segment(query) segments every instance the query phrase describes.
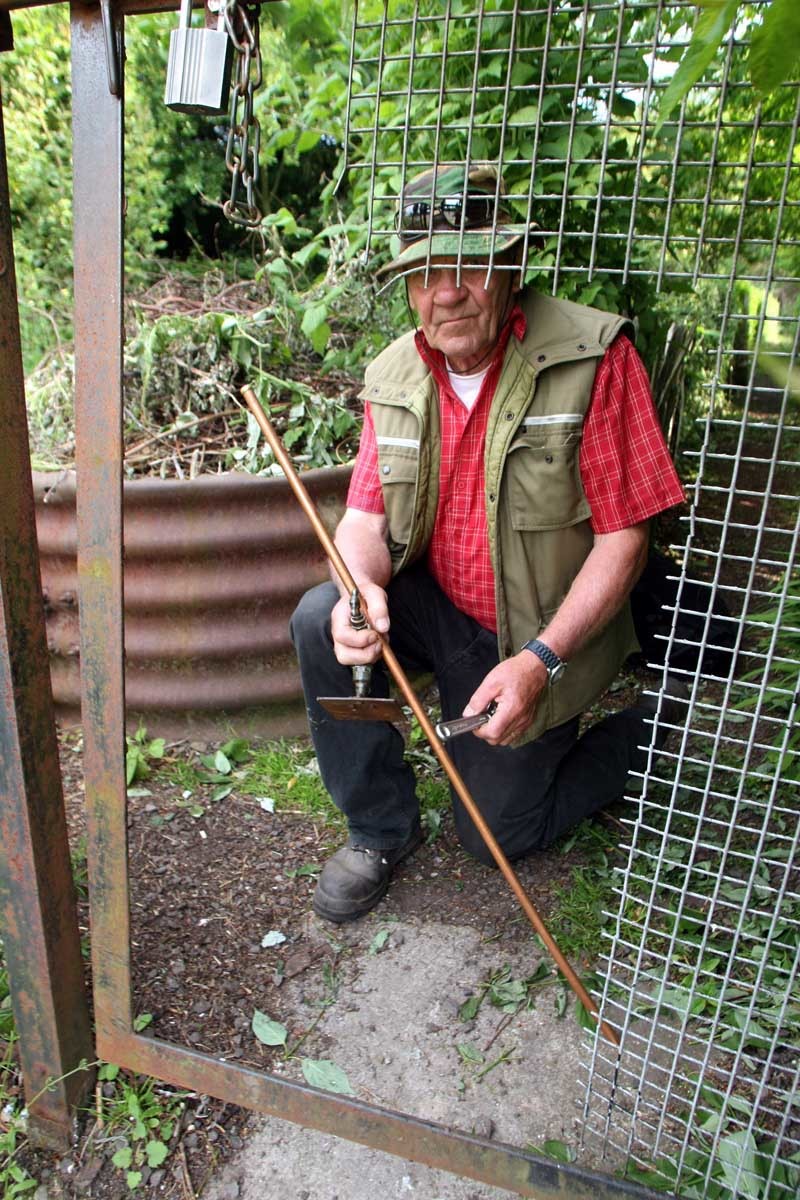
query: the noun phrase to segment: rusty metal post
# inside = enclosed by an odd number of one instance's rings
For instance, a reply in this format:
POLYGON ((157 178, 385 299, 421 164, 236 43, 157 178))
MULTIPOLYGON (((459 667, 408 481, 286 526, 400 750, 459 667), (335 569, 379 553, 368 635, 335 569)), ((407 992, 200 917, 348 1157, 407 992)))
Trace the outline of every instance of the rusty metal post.
POLYGON ((68 843, 50 683, 31 477, 2 111, 0 94, 0 430, 0 667, 0 927, 8 970, 33 1140, 65 1150, 71 1140, 72 1112, 91 1082, 90 1072, 75 1070, 93 1054, 68 843))
POLYGON ((100 6, 71 5, 74 196, 75 368, 78 563, 84 767, 88 820, 88 855, 92 908, 92 948, 96 1032, 99 1052, 108 1059, 114 1035, 131 1031, 129 920, 127 864, 122 548, 122 498, 123 98, 109 91, 105 40, 100 6))

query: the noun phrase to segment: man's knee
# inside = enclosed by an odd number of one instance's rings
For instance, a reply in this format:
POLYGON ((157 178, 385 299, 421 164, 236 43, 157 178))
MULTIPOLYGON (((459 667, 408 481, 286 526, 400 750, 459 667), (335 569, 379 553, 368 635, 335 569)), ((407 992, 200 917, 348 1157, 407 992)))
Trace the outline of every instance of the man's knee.
MULTIPOLYGON (((507 859, 514 861, 535 850, 543 848, 545 832, 540 823, 532 821, 526 828, 508 828, 499 823, 492 829, 492 822, 488 821, 493 837, 507 859)), ((456 822, 456 831, 462 846, 471 856, 485 865, 495 867, 497 863, 485 840, 470 818, 464 813, 464 819, 456 822)))
POLYGON ((338 597, 338 591, 332 583, 323 583, 307 591, 301 598, 291 617, 289 625, 290 635, 295 648, 299 650, 310 643, 315 643, 328 636, 332 609, 338 597))
POLYGON ((487 866, 497 866, 495 860, 483 838, 475 827, 470 824, 470 827, 457 830, 462 847, 475 859, 487 866))

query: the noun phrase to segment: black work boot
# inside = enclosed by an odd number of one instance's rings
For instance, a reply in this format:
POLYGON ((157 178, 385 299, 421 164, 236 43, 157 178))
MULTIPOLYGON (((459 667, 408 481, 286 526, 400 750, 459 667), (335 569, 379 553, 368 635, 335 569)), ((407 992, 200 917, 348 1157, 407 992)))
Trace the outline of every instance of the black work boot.
POLYGON ((341 923, 356 919, 373 909, 387 891, 394 867, 417 849, 423 839, 421 827, 417 824, 409 838, 401 847, 381 850, 366 848, 351 841, 334 854, 325 866, 319 879, 313 901, 314 912, 332 922, 341 923))

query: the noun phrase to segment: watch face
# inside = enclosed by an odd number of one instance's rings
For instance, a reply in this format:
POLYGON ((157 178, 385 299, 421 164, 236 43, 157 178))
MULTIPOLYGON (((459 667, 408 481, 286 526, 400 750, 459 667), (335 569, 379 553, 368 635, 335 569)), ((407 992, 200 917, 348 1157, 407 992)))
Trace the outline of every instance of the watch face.
POLYGON ((554 684, 563 675, 566 665, 562 660, 557 665, 549 669, 548 674, 550 684, 554 684))

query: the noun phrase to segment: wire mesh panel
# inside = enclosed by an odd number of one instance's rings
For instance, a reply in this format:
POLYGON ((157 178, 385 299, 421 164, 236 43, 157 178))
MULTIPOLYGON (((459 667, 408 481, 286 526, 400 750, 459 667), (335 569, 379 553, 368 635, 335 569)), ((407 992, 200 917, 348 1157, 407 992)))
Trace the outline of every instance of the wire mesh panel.
MULTIPOLYGON (((634 316, 656 399, 691 500, 680 520, 661 528, 673 551, 663 577, 662 622, 647 650, 651 663, 686 682, 690 696, 661 756, 652 753, 644 777, 631 781, 626 864, 618 879, 618 910, 609 916, 599 989, 603 1015, 623 1032, 622 1052, 599 1039, 588 1048, 584 1128, 587 1140, 628 1156, 642 1177, 686 1196, 790 1197, 800 1191, 800 981, 800 858, 798 854, 800 595, 798 582, 800 202, 797 177, 800 84, 792 79, 759 98, 750 79, 748 49, 767 5, 747 4, 698 82, 671 109, 666 100, 678 61, 690 40, 696 7, 668 0, 527 4, 512 0, 362 0, 355 15, 347 128, 348 185, 369 210, 367 251, 377 263, 392 256, 398 200, 408 181, 425 169, 463 161, 496 165, 495 225, 511 222, 524 236, 528 280, 543 291, 634 316)), ((666 727, 659 714, 653 737, 666 727)))

